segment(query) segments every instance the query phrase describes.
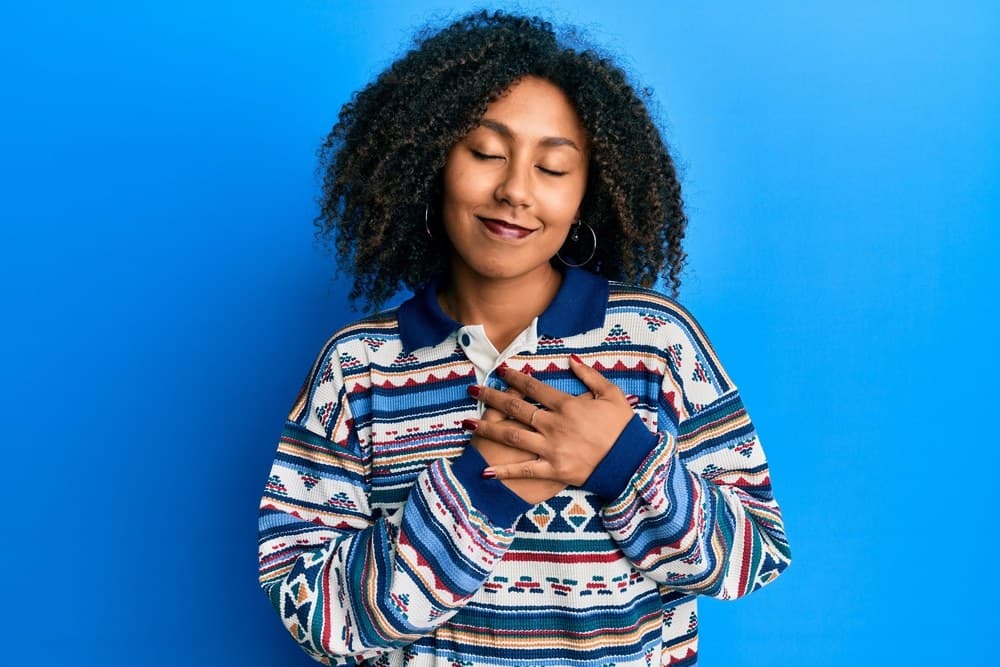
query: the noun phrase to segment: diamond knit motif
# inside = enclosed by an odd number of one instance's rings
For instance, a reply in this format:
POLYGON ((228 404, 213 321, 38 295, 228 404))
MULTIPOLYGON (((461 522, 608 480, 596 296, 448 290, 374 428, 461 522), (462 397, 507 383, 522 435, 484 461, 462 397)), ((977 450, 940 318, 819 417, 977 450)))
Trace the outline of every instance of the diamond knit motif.
POLYGON ((319 481, 320 478, 316 475, 311 473, 303 472, 299 472, 301 481, 302 480, 303 484, 307 490, 312 490, 319 481))
POLYGON ((544 335, 538 339, 538 348, 546 350, 557 349, 565 347, 564 339, 560 338, 555 338, 544 335))
POLYGON ((371 351, 375 352, 385 344, 385 339, 368 336, 362 338, 363 342, 368 346, 371 351))
POLYGON ((621 324, 615 324, 609 331, 601 345, 610 346, 628 344, 632 342, 630 335, 621 324))
POLYGON ((400 352, 392 363, 392 367, 403 366, 410 366, 419 363, 419 358, 412 354, 413 353, 400 352))
POLYGON ((649 314, 645 314, 641 317, 651 332, 657 331, 661 326, 665 325, 668 321, 661 317, 649 314))
POLYGON ((346 353, 342 353, 339 358, 339 363, 342 369, 346 370, 359 367, 363 365, 361 361, 356 357, 346 353))

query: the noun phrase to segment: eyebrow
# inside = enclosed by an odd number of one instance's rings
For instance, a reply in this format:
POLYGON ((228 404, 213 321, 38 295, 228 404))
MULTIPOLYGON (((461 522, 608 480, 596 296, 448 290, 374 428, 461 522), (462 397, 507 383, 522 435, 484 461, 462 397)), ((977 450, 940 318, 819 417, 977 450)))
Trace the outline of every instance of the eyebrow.
MULTIPOLYGON (((540 144, 547 147, 566 146, 570 147, 582 153, 581 149, 575 142, 568 138, 557 136, 545 137, 540 141, 540 144)), ((487 119, 480 119, 480 125, 496 132, 502 136, 509 139, 513 139, 513 132, 505 125, 499 122, 487 119)))

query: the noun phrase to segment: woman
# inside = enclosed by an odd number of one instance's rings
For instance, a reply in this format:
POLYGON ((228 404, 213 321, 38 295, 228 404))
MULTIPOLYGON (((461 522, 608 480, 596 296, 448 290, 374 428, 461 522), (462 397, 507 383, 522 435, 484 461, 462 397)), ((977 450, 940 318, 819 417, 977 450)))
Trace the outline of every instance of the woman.
POLYGON ((319 355, 290 413, 260 507, 260 582, 289 631, 307 652, 326 664, 417 665, 606 665, 693 664, 697 656, 696 594, 734 599, 772 581, 791 558, 762 450, 736 390, 698 325, 676 302, 645 288, 662 275, 677 293, 685 218, 673 164, 647 111, 618 68, 592 52, 566 47, 542 20, 481 12, 428 36, 345 106, 325 145, 321 232, 334 235, 340 258, 354 276, 353 295, 377 306, 405 284, 416 294, 398 308, 364 318, 333 335, 319 355))

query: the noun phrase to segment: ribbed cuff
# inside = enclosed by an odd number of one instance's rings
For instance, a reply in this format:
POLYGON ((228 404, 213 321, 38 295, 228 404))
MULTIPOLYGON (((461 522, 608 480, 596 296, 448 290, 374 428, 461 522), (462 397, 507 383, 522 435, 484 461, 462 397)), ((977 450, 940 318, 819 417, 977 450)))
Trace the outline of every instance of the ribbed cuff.
POLYGON ((608 501, 616 498, 623 492, 629 481, 658 442, 658 436, 650 432, 638 415, 634 415, 608 452, 581 487, 608 501))
POLYGON ((505 528, 511 528, 519 517, 532 506, 522 499, 499 480, 482 478, 481 473, 489 465, 478 451, 468 444, 462 454, 450 462, 452 472, 467 492, 474 507, 487 516, 494 525, 505 528))

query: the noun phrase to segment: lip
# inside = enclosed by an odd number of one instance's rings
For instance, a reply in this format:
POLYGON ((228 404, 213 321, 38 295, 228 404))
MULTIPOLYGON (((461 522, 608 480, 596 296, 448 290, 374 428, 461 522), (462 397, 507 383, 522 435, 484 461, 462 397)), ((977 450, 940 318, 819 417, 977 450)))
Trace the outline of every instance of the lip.
POLYGON ((476 215, 476 217, 486 228, 492 235, 509 240, 517 240, 525 238, 537 230, 524 227, 502 218, 496 218, 476 215))

